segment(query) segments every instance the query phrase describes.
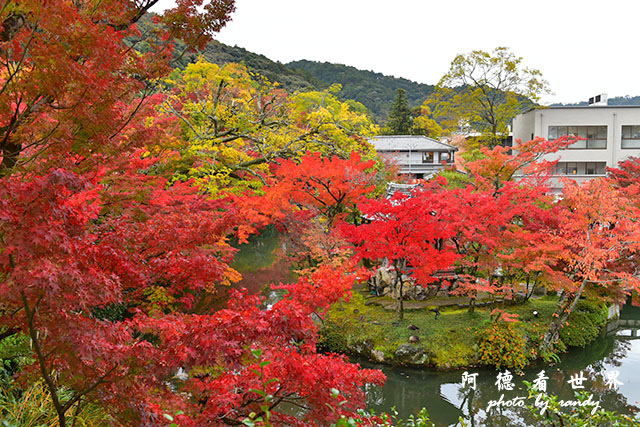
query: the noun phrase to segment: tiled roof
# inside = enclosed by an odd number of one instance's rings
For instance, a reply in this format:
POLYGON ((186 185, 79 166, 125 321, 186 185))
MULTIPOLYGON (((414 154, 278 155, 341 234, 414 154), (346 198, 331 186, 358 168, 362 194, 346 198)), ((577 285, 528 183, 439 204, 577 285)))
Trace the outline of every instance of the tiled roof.
POLYGON ((386 136, 379 136, 368 139, 377 151, 457 151, 457 147, 436 140, 425 136, 401 135, 390 135, 386 136))

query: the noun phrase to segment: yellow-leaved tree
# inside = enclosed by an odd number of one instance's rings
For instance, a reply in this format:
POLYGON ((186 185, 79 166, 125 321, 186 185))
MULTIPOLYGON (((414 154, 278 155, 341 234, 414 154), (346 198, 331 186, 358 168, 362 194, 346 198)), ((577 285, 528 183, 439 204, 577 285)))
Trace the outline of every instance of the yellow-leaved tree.
POLYGON ((274 83, 238 64, 220 66, 201 60, 186 67, 185 71, 176 71, 166 82, 172 90, 160 107, 163 117, 173 119, 173 144, 169 144, 178 154, 175 161, 176 179, 195 179, 214 197, 222 192, 244 193, 258 191, 263 187, 270 172, 270 165, 278 159, 299 158, 307 152, 318 152, 347 159, 355 150, 366 159, 376 158, 376 152, 365 139, 377 132, 377 127, 371 121, 364 106, 354 101, 341 102, 336 96, 340 86, 333 86, 327 90, 289 94, 274 83))
POLYGON ((522 58, 514 54, 504 47, 499 47, 490 52, 478 51, 457 55, 452 62, 449 70, 441 79, 435 91, 423 104, 422 109, 425 119, 434 119, 451 134, 478 135, 474 138, 480 145, 492 148, 501 144, 508 135, 510 123, 515 116, 538 101, 541 94, 549 92, 548 83, 543 79, 540 70, 524 67, 522 63, 522 58))

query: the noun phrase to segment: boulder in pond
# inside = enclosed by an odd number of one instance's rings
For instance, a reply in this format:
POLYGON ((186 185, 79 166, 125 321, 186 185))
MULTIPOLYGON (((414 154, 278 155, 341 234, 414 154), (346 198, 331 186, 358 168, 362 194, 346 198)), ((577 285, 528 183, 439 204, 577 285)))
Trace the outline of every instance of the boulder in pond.
POLYGON ((395 361, 401 364, 418 365, 424 364, 427 360, 427 356, 423 350, 412 345, 407 343, 400 345, 396 351, 394 355, 395 361))
POLYGON ((376 361, 381 363, 384 362, 385 358, 384 356, 384 352, 379 350, 373 350, 372 349, 371 354, 372 359, 376 361))

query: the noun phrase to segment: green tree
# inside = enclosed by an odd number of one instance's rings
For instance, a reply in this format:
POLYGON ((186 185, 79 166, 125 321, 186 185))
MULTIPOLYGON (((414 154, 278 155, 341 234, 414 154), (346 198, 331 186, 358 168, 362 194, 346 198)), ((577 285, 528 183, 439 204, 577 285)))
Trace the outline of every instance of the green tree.
POLYGON ((403 135, 410 134, 412 129, 413 121, 411 110, 408 105, 408 101, 404 90, 399 88, 396 93, 396 97, 393 102, 386 127, 386 133, 394 135, 403 135))
POLYGON ((492 52, 474 51, 456 56, 452 62, 449 70, 441 79, 435 92, 423 103, 423 108, 429 108, 431 113, 439 119, 440 123, 452 133, 459 132, 461 127, 466 127, 470 131, 475 131, 481 134, 478 139, 481 145, 492 147, 499 145, 508 134, 508 127, 515 116, 538 101, 541 94, 549 92, 548 83, 542 79, 540 70, 523 67, 521 57, 517 56, 504 47, 498 47, 492 52))

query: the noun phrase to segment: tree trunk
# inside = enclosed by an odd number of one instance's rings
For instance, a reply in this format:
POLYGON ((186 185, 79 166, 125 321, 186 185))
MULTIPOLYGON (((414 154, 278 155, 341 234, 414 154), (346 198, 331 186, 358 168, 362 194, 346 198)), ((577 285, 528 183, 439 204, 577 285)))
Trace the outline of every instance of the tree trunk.
POLYGON ((404 263, 399 264, 394 262, 395 273, 394 288, 394 296, 396 304, 395 304, 397 320, 402 322, 404 313, 403 302, 403 288, 402 271, 404 271, 404 263))
POLYGON ((36 354, 41 374, 50 393, 51 399, 58 416, 59 427, 66 427, 66 418, 65 414, 66 410, 59 399, 57 386, 52 377, 40 344, 34 322, 34 317, 38 303, 36 302, 32 308, 29 306, 27 298, 24 292, 21 292, 21 296, 27 319, 28 332, 31 339, 31 343, 36 354))
POLYGON ((394 288, 395 306, 396 316, 398 321, 403 320, 403 282, 401 277, 401 273, 396 272, 396 276, 394 282, 394 288))
POLYGON ((474 313, 475 309, 475 298, 470 298, 469 305, 468 313, 474 313))
POLYGON ((8 142, 2 146, 0 150, 3 158, 0 162, 0 176, 10 173, 15 166, 18 160, 21 150, 21 146, 17 144, 13 144, 10 142, 8 142))
POLYGON ((538 279, 536 278, 531 282, 530 283, 530 278, 527 278, 527 291, 524 302, 528 301, 532 296, 536 289, 538 285, 538 279), (529 286, 531 286, 530 290, 529 286))
POLYGON ((399 291, 399 306, 398 321, 402 321, 403 319, 404 312, 403 299, 403 281, 401 277, 400 276, 399 291))
POLYGON ((574 309, 585 288, 588 280, 584 278, 578 291, 573 295, 572 299, 570 298, 564 301, 565 294, 564 292, 559 302, 558 308, 554 314, 554 318, 550 324, 549 329, 546 333, 540 346, 540 353, 543 354, 547 353, 553 346, 553 345, 557 340, 561 329, 574 309))

